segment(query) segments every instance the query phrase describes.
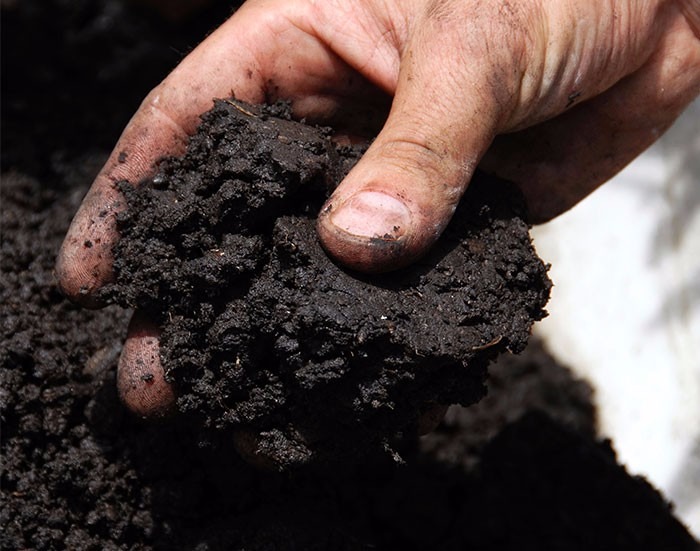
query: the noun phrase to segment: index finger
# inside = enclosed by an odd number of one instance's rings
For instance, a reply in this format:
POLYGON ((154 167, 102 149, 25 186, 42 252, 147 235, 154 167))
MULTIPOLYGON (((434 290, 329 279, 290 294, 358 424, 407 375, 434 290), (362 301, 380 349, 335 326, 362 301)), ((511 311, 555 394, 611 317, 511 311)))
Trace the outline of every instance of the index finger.
POLYGON ((238 13, 224 24, 197 48, 159 85, 148 95, 127 125, 105 165, 96 178, 74 218, 65 238, 58 256, 55 271, 59 287, 66 296, 87 307, 100 306, 94 295, 104 285, 113 279, 113 248, 118 238, 115 215, 125 208, 124 198, 117 188, 116 183, 126 180, 133 184, 137 184, 152 173, 158 160, 166 156, 183 154, 188 136, 194 132, 200 115, 211 106, 213 98, 230 96, 233 90, 239 99, 251 102, 261 102, 264 96, 259 68, 249 46, 249 32, 230 32, 234 24, 239 29, 247 27, 239 21, 251 16, 244 12, 237 19, 238 13))

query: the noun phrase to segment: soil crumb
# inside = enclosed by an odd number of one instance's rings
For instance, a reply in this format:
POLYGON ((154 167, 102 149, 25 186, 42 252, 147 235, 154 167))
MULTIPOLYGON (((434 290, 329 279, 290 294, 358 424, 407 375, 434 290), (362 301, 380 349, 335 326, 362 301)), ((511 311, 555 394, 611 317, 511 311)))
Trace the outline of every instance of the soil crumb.
POLYGON ((106 291, 111 300, 143 310, 162 326, 161 355, 167 378, 177 386, 179 410, 200 419, 204 427, 260 433, 254 445, 280 469, 321 459, 343 461, 380 448, 395 455, 394 439, 415 430, 419 413, 437 404, 470 404, 482 398, 487 364, 501 352, 523 350, 533 323, 542 318, 551 287, 546 268, 531 247, 522 199, 516 187, 481 174, 475 178, 447 230, 430 254, 413 266, 377 277, 350 273, 336 266, 318 245, 314 217, 328 194, 359 157, 360 151, 332 144, 329 131, 292 121, 283 105, 258 107, 231 100, 217 100, 191 140, 185 156, 164 161, 155 177, 135 187, 123 182, 128 207, 118 220, 121 239, 115 251, 116 284, 106 291))

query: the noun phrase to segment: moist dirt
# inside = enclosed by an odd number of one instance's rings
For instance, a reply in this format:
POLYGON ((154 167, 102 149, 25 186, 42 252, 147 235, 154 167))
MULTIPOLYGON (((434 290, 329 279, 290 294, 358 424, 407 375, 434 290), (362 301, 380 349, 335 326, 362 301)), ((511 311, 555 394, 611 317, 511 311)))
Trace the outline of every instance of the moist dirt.
MULTIPOLYGON (((290 120, 283 105, 261 108, 226 99, 206 113, 183 158, 167 159, 153 178, 137 186, 121 183, 128 204, 118 223, 121 239, 115 251, 116 282, 104 294, 116 302, 142 310, 162 327, 161 360, 179 395, 178 409, 208 428, 237 430, 256 435, 256 451, 281 470, 311 463, 348 463, 380 450, 399 458, 394 441, 417 431, 418 415, 439 404, 473 404, 485 394, 486 365, 500 353, 523 351, 533 323, 542 318, 551 285, 544 265, 531 246, 523 201, 516 187, 481 174, 475 177, 455 217, 429 255, 409 267, 382 275, 365 276, 344 271, 330 260, 318 243, 314 221, 323 201, 360 155, 358 150, 334 146, 328 131, 290 120)), ((397 247, 393 241, 377 238, 376 248, 397 247)))
MULTIPOLYGON (((239 459, 225 427, 210 426, 217 410, 200 406, 204 395, 191 390, 181 395, 192 408, 167 423, 145 424, 126 413, 115 390, 115 369, 130 312, 114 306, 98 311, 81 310, 60 296, 52 274, 56 254, 74 211, 122 128, 142 98, 188 50, 230 10, 228 3, 214 3, 187 24, 168 23, 132 4, 112 1, 2 3, 3 74, 0 293, 0 412, 3 467, 0 482, 0 547, 10 549, 521 549, 697 549, 695 542, 660 495, 643 479, 630 475, 616 462, 612 443, 598 439, 591 388, 553 360, 537 343, 530 343, 519 357, 506 352, 488 368, 487 396, 469 407, 453 406, 436 431, 421 439, 409 432, 389 443, 402 462, 389 453, 367 454, 363 461, 324 471, 304 469, 284 473, 260 472, 239 459)), ((284 248, 285 233, 311 259, 305 268, 338 295, 347 274, 322 261, 310 219, 322 192, 301 192, 288 212, 275 211, 267 227, 248 234, 225 231, 213 249, 242 239, 260 240, 261 260, 243 288, 263 304, 277 287, 263 279, 274 267, 291 279, 304 255, 284 248)), ((516 349, 524 344, 515 330, 504 343, 502 322, 484 321, 482 328, 493 322, 491 341, 474 339, 474 356, 502 345, 516 349)), ((413 329, 408 325, 397 339, 396 354, 414 374, 421 362, 406 353, 413 329)), ((312 289, 300 285, 278 296, 296 306, 290 322, 302 320, 296 300, 312 289)), ((303 391, 292 405, 296 430, 316 433, 302 414, 303 391)), ((432 350, 428 343, 414 343, 448 366, 459 350, 432 350)), ((252 418, 268 428, 278 424, 280 412, 264 409, 252 418)), ((374 428, 404 427, 408 416, 383 425, 363 409, 374 428)), ((258 329, 277 331, 264 342, 277 344, 285 327, 269 324, 258 329)), ((330 311, 324 319, 339 323, 318 331, 352 324, 330 311)), ((469 386, 482 381, 482 368, 469 368, 469 386)), ((308 189, 323 189, 328 179, 313 176, 308 189)), ((391 285, 358 280, 383 292, 395 292, 391 285)), ((438 262, 461 248, 462 234, 438 262)), ((185 389, 189 380, 175 368, 172 374, 185 389)), ((324 426, 317 444, 326 442, 330 427, 324 426)), ((214 323, 231 307, 232 294, 214 323)), ((188 305, 173 302, 172 307, 184 313, 188 305)), ((155 307, 143 306, 155 316, 164 315, 155 307)), ((336 384, 314 378, 311 385, 336 384)), ((311 445, 312 455, 328 448, 311 445)), ((351 291, 365 297, 366 288, 351 291)))

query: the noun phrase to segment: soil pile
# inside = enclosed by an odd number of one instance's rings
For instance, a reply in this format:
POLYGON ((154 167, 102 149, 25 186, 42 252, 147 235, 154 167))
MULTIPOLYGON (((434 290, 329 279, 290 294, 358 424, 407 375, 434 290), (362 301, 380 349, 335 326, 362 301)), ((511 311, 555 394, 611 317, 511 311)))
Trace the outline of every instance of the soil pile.
POLYGON ((533 321, 542 319, 551 284, 530 243, 522 199, 516 187, 482 175, 476 177, 449 227, 428 256, 414 266, 382 276, 363 277, 343 271, 330 261, 319 246, 314 226, 316 213, 329 192, 358 158, 358 151, 333 146, 327 132, 289 119, 282 106, 261 108, 230 100, 220 101, 205 115, 183 158, 167 160, 153 179, 136 187, 122 184, 128 206, 119 223, 121 238, 115 252, 116 285, 106 291, 119 302, 145 311, 162 326, 161 355, 167 376, 179 388, 179 410, 196 414, 207 427, 243 429, 262 433, 258 446, 280 469, 331 457, 345 461, 374 448, 395 452, 390 443, 397 435, 414 432, 418 412, 434 404, 473 403, 483 396, 486 366, 499 352, 523 350, 533 321))
MULTIPOLYGON (((668 505, 648 484, 617 465, 609 442, 597 442, 590 388, 532 344, 519 356, 506 356, 489 368, 488 397, 468 408, 453 408, 437 431, 427 438, 403 441, 403 467, 387 459, 368 462, 351 472, 290 476, 258 473, 240 460, 227 439, 211 436, 202 447, 200 429, 178 420, 166 425, 145 426, 126 414, 115 393, 115 367, 127 321, 126 312, 113 308, 96 311, 81 310, 61 298, 51 277, 55 257, 70 220, 88 186, 136 104, 116 100, 124 95, 141 98, 180 57, 172 51, 187 49, 187 35, 114 0, 29 0, 2 4, 3 50, 17 55, 3 57, 2 171, 0 209, 0 404, 2 471, 0 481, 0 546, 4 549, 239 549, 254 550, 477 549, 492 551, 556 549, 569 550, 696 550, 697 544, 673 515, 668 505), (151 76, 142 90, 125 75, 121 62, 129 66, 126 74, 151 76), (54 101, 27 101, 48 89, 54 92, 54 101), (105 109, 116 125, 103 123, 105 109), (168 64, 152 64, 154 59, 169 60, 168 64)), ((219 3, 219 17, 231 9, 228 1, 219 3)))

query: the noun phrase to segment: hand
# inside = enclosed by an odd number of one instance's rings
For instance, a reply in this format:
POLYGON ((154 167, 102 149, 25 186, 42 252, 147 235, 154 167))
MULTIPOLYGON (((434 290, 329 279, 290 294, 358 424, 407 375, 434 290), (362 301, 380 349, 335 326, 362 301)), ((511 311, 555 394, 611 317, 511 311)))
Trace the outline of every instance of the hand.
MULTIPOLYGON (((447 224, 476 166, 518 183, 525 194, 533 221, 544 221, 570 208, 627 164, 661 135, 700 90, 700 4, 696 0, 592 1, 366 0, 256 0, 248 2, 195 50, 149 95, 131 120, 72 223, 58 259, 56 271, 62 291, 80 303, 95 306, 94 292, 112 278, 112 247, 118 238, 113 215, 125 206, 113 183, 125 179, 136 183, 148 175, 157 158, 181 153, 201 114, 211 106, 212 98, 231 96, 252 103, 290 99, 295 115, 358 133, 384 125, 369 150, 327 202, 319 217, 318 232, 327 251, 345 265, 364 271, 389 270, 409 263, 429 249, 447 224), (375 236, 389 236, 399 244, 390 254, 372 244, 375 236)), ((170 410, 175 396, 163 378, 158 353, 158 330, 139 316, 132 323, 119 368, 120 391, 128 407, 145 416, 170 410)))

